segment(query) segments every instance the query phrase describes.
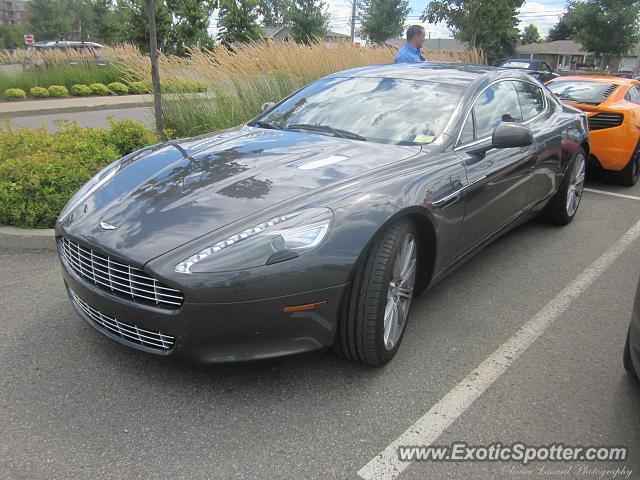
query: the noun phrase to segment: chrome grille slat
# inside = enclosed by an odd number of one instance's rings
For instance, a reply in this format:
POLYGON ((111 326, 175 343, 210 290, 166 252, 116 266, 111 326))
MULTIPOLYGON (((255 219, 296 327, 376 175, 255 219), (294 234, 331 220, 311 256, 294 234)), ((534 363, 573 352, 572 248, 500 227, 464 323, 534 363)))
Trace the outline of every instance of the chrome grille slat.
POLYGON ((89 305, 81 299, 71 289, 70 292, 73 299, 83 312, 90 318, 100 327, 130 342, 156 349, 166 351, 173 347, 175 341, 175 337, 163 334, 159 332, 155 332, 140 328, 135 325, 131 325, 121 322, 114 318, 106 315, 89 305))
POLYGON ((144 303, 167 308, 175 308, 182 305, 184 298, 182 292, 164 285, 138 268, 119 262, 108 256, 81 245, 64 237, 59 237, 59 250, 61 255, 73 271, 78 275, 102 289, 119 296, 144 303))

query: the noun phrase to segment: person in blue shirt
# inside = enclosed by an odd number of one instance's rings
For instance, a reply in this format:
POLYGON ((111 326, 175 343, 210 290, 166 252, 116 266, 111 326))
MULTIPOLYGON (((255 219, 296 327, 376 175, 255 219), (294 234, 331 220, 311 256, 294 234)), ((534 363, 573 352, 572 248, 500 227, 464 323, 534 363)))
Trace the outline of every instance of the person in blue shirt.
POLYGON ((425 31, 423 27, 419 25, 412 25, 406 31, 407 42, 397 53, 394 63, 417 63, 425 61, 425 60, 420 51, 425 41, 425 31))

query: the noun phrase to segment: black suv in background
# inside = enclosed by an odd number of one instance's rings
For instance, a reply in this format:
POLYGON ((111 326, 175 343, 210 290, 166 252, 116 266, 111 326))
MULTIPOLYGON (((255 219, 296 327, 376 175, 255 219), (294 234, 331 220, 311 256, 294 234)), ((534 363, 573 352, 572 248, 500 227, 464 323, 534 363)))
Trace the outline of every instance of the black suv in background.
POLYGON ((542 83, 545 83, 559 76, 558 74, 554 72, 550 66, 545 62, 538 59, 510 59, 501 65, 503 68, 516 69, 528 74, 532 76, 542 83))

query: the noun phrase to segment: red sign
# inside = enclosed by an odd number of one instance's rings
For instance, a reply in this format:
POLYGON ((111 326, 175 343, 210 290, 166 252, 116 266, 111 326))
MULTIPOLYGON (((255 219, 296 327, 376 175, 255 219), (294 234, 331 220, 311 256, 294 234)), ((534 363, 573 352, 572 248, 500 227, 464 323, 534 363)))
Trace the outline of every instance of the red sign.
POLYGON ((24 40, 27 45, 33 44, 34 42, 34 36, 31 34, 26 34, 28 35, 24 35, 24 40))

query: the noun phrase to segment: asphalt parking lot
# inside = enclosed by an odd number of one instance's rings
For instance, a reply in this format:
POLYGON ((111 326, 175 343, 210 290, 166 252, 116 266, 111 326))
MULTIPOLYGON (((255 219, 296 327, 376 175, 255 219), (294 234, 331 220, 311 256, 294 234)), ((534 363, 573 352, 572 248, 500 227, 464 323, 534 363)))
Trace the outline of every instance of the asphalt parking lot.
POLYGON ((65 295, 57 257, 49 251, 22 253, 0 247, 0 393, 0 479, 132 478, 239 479, 303 478, 322 479, 394 478, 408 479, 475 478, 640 478, 640 385, 624 374, 621 355, 640 269, 640 243, 633 227, 640 221, 640 185, 627 189, 591 181, 575 220, 567 227, 554 227, 533 221, 507 234, 415 301, 402 347, 393 361, 382 369, 372 369, 353 364, 327 352, 266 362, 217 366, 202 366, 163 360, 121 347, 96 333, 76 315, 65 295), (394 459, 377 455, 406 438, 441 445, 460 440, 472 445, 521 442, 537 446, 554 443, 629 447, 629 458, 623 462, 537 463, 526 466, 511 462, 415 462, 394 470, 394 459), (498 366, 491 356, 515 340, 519 349, 498 366), (612 470, 624 468, 631 474, 614 476, 612 470), (476 376, 484 381, 481 388, 474 384, 476 376))

